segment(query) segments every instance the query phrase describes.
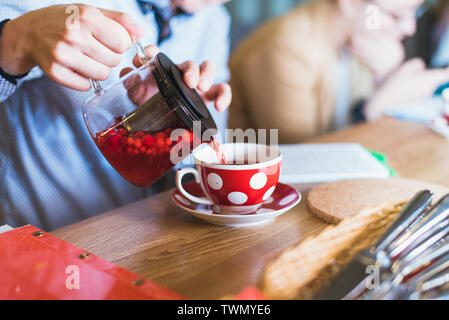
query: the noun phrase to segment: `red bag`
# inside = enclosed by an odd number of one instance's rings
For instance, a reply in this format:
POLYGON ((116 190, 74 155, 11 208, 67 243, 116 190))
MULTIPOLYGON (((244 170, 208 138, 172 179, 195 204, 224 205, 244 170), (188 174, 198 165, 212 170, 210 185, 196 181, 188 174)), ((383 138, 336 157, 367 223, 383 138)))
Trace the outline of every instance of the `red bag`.
POLYGON ((0 299, 36 299, 117 300, 139 300, 143 299, 160 300, 177 300, 185 298, 155 283, 100 258, 38 229, 32 226, 26 226, 0 234, 0 299))

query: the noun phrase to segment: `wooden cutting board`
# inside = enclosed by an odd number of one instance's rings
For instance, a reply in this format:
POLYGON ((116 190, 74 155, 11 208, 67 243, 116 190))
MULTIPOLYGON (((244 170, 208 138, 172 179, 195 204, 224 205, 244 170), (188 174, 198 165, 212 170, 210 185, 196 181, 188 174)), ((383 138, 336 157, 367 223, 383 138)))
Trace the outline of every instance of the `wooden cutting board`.
POLYGON ((432 191, 435 195, 435 201, 449 193, 449 189, 442 186, 415 180, 404 179, 400 178, 394 178, 390 179, 362 179, 339 181, 320 185, 312 189, 309 193, 307 199, 307 206, 311 212, 328 223, 336 224, 346 217, 355 214, 368 207, 379 205, 386 202, 393 202, 393 203, 410 200, 417 192, 427 189, 432 191))

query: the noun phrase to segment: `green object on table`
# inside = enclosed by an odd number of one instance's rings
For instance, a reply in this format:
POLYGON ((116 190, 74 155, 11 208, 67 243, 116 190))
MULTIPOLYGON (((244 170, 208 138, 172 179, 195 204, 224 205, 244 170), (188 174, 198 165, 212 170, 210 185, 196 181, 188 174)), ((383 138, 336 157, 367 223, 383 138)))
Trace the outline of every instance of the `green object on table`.
POLYGON ((447 84, 444 84, 437 88, 437 90, 436 90, 434 95, 437 96, 442 94, 444 90, 449 88, 449 83, 445 83, 447 84))
POLYGON ((391 167, 390 167, 388 163, 388 159, 386 155, 382 153, 376 151, 370 150, 368 150, 372 156, 376 158, 380 163, 390 171, 390 176, 393 177, 398 177, 398 173, 391 167))

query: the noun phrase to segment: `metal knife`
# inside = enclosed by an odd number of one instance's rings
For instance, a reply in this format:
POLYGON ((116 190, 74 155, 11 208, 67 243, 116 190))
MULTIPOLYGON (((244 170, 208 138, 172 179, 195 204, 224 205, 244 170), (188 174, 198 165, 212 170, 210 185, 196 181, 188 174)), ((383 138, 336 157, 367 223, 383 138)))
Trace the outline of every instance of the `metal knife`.
POLYGON ((378 268, 377 280, 383 283, 379 288, 372 288, 375 290, 367 290, 368 286, 366 284, 373 280, 373 276, 368 277, 352 290, 344 299, 377 299, 384 298, 389 292, 397 287, 403 287, 405 285, 419 273, 427 272, 427 268, 435 263, 436 256, 431 256, 437 252, 438 254, 438 259, 445 255, 445 250, 449 250, 448 242, 449 220, 449 195, 446 195, 434 206, 430 210, 422 212, 414 222, 407 228, 392 243, 385 245, 379 245, 375 250, 376 259, 375 264, 378 268))
POLYGON ((373 290, 367 293, 362 299, 369 300, 381 300, 404 299, 410 299, 414 297, 434 295, 444 289, 449 282, 449 239, 447 231, 444 236, 444 241, 439 241, 422 255, 417 258, 410 261, 403 261, 397 272, 393 273, 390 279, 382 284, 379 289, 373 290))
MULTIPOLYGON (((350 299, 356 296, 360 296, 365 291, 367 287, 364 280, 367 282, 374 280, 367 275, 367 267, 371 265, 378 267, 380 272, 390 268, 392 261, 390 253, 392 249, 390 245, 394 242, 399 240, 410 232, 410 228, 424 220, 426 216, 426 210, 433 198, 433 193, 428 190, 419 192, 412 200, 411 199, 395 221, 381 237, 375 246, 359 253, 345 268, 341 273, 331 280, 330 284, 320 291, 315 298, 322 300, 337 300, 345 298, 350 299), (351 291, 352 295, 347 296, 351 291)), ((383 277, 380 273, 378 277, 383 277)))

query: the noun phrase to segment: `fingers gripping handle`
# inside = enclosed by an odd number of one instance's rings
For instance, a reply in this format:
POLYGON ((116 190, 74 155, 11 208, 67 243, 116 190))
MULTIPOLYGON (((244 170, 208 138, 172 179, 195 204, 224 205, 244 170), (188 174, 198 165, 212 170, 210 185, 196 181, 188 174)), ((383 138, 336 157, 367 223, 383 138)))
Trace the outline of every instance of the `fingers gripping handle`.
POLYGON ((193 195, 187 192, 184 188, 182 184, 182 180, 185 175, 188 174, 193 174, 195 178, 196 183, 201 184, 201 180, 199 172, 194 168, 182 168, 184 169, 179 169, 176 173, 176 177, 175 179, 176 185, 178 189, 184 197, 195 203, 203 204, 208 205, 213 205, 212 201, 205 197, 200 198, 193 195))
MULTIPOLYGON (((137 53, 137 54, 142 65, 146 65, 150 60, 147 56, 144 48, 140 41, 131 36, 132 41, 135 49, 136 49, 137 53)), ((103 90, 100 83, 98 81, 94 80, 91 79, 90 81, 95 92, 95 94, 100 95, 103 93, 103 90)))

